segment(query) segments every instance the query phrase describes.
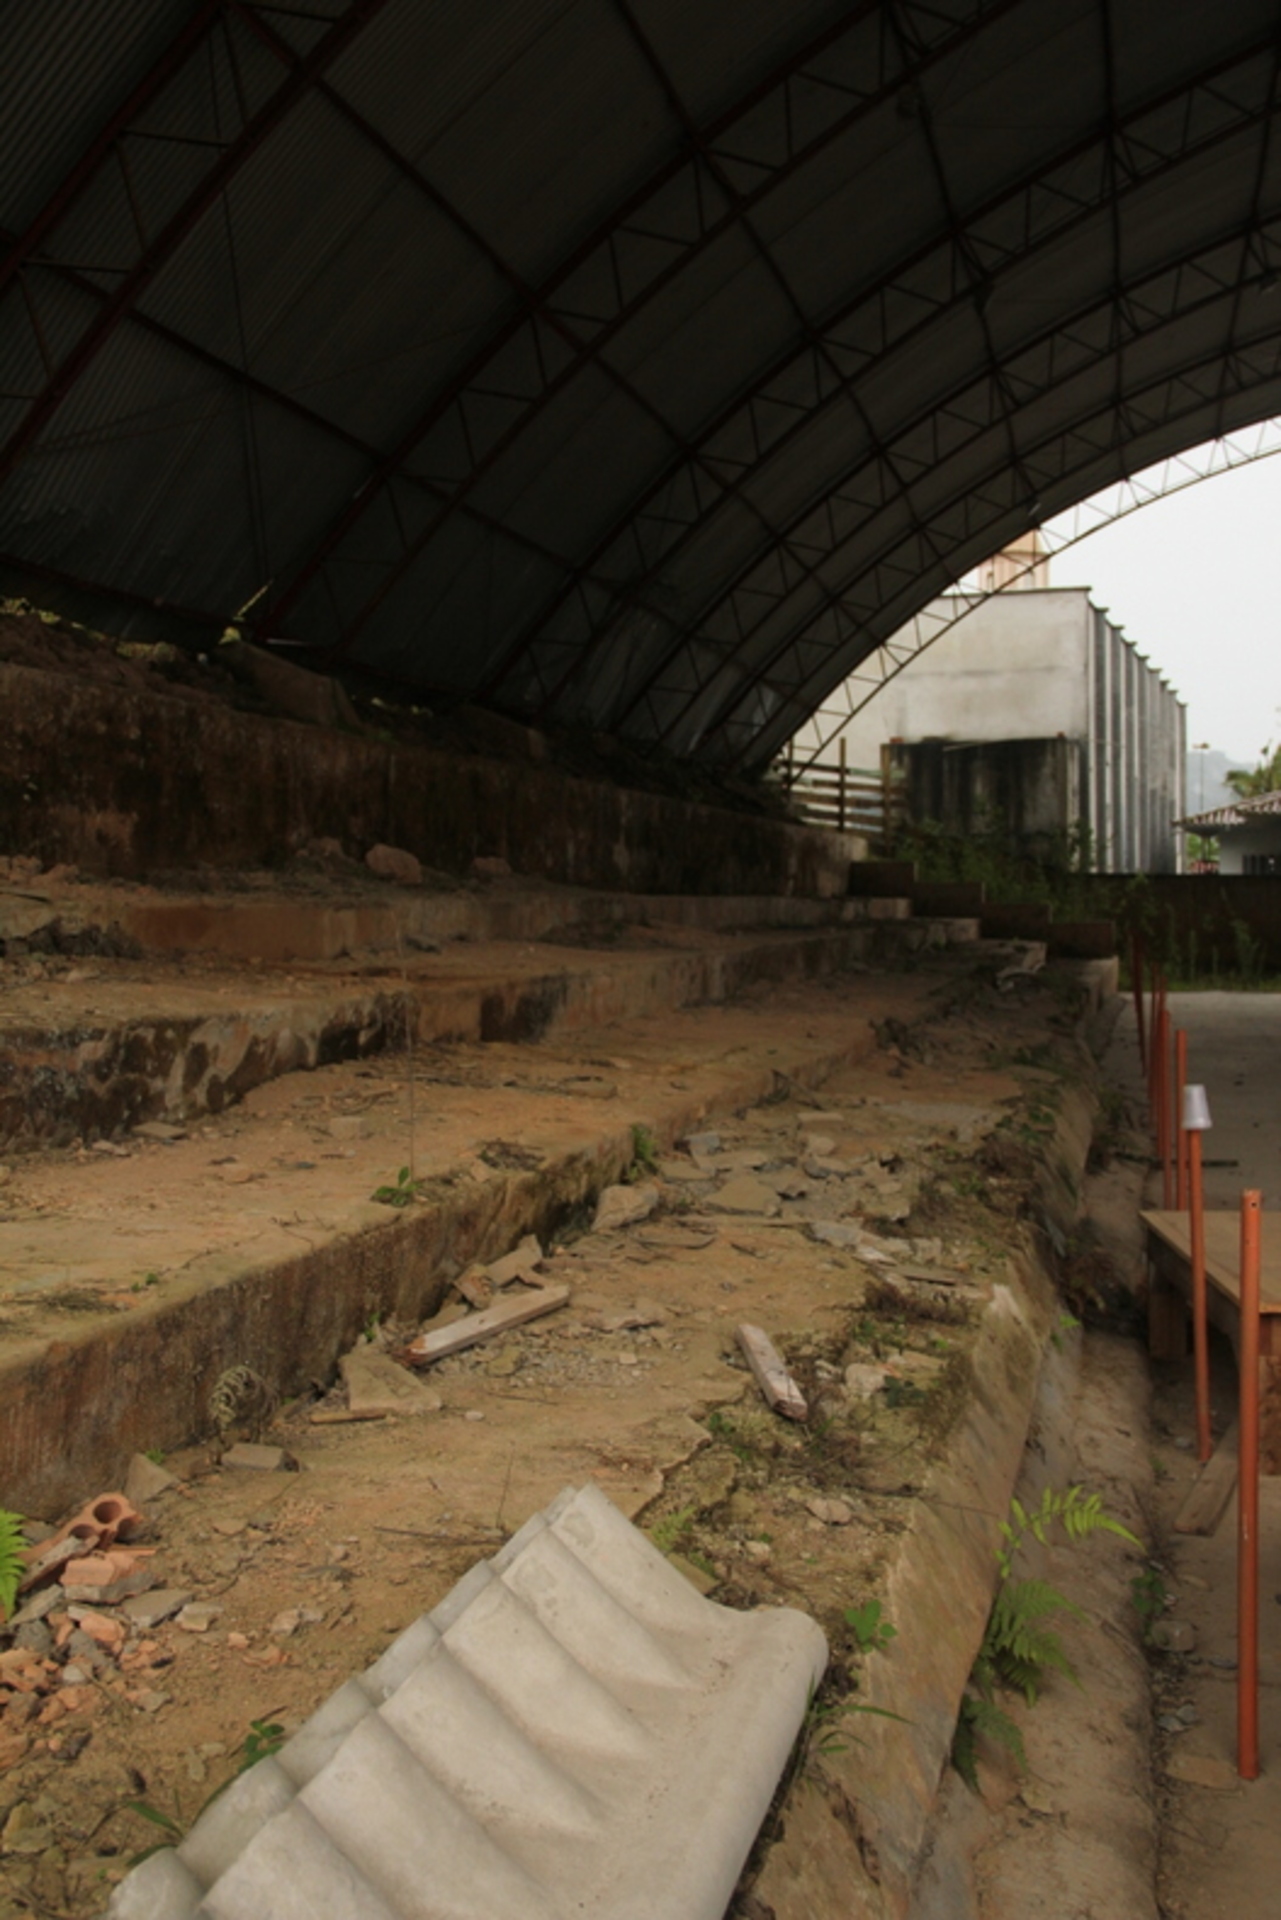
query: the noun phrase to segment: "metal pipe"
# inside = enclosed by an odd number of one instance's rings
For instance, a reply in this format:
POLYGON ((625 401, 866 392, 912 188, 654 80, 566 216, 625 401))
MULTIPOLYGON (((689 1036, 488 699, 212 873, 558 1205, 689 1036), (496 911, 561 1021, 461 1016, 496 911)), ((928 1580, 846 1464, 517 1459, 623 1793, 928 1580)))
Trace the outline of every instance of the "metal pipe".
POLYGON ((1184 1029, 1176 1029, 1174 1035, 1175 1063, 1173 1122, 1175 1130, 1175 1151, 1176 1209, 1181 1212, 1188 1209, 1188 1135, 1184 1122, 1184 1096, 1187 1080, 1187 1035, 1184 1029))
POLYGON ((1211 1124, 1209 1106, 1203 1086, 1190 1086, 1185 1089, 1181 1118, 1188 1145, 1188 1206, 1196 1413, 1197 1459, 1203 1464, 1209 1459, 1212 1449, 1208 1347, 1208 1316, 1205 1250, 1202 1134, 1211 1124))
POLYGON ((1258 1517, 1259 1495, 1259 1316, 1262 1195, 1258 1190, 1245 1190, 1241 1196, 1239 1335, 1239 1412, 1237 1725, 1238 1771, 1241 1778, 1251 1781, 1259 1776, 1258 1703, 1258 1517))
POLYGON ((1162 1173, 1163 1208, 1168 1211, 1173 1207, 1174 1189, 1171 1148, 1170 1077, 1170 1034, 1169 1015, 1163 1000, 1158 1013, 1154 1051, 1156 1056, 1155 1067, 1156 1145, 1162 1173))

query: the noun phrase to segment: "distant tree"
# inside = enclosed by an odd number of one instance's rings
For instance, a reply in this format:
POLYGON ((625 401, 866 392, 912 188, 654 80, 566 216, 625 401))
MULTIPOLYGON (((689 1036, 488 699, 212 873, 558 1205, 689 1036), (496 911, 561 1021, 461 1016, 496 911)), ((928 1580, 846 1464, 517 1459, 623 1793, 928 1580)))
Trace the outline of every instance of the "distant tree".
POLYGON ((1224 775, 1225 783, 1238 797, 1246 799, 1281 790, 1281 744, 1269 743, 1262 748, 1260 762, 1252 769, 1231 769, 1224 775))

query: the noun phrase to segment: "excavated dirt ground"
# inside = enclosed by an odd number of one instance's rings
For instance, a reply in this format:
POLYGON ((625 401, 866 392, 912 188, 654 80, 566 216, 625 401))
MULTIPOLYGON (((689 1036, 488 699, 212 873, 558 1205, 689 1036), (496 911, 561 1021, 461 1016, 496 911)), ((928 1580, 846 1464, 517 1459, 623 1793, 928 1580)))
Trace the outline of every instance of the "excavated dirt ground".
MULTIPOLYGON (((259 1435, 289 1448, 298 1471, 231 1471, 205 1446, 166 1459, 178 1483, 148 1509, 159 1580, 216 1609, 131 1636, 120 1658, 102 1657, 85 1684, 13 1696, 0 1721, 0 1918, 97 1915, 132 1854, 159 1837, 131 1800, 186 1825, 233 1765, 253 1721, 293 1726, 565 1484, 592 1477, 722 1602, 799 1604, 818 1616, 833 1642, 833 1698, 856 1686, 861 1659, 843 1612, 873 1596, 921 1481, 942 1452, 967 1392, 966 1351, 980 1307, 1030 1245, 1037 1161, 1070 1083, 1089 1074, 1070 1000, 1047 981, 998 994, 991 959, 952 955, 895 979, 864 976, 760 996, 750 1004, 616 1027, 563 1047, 433 1049, 414 1066, 416 1171, 464 1180, 580 1133, 587 1104, 626 1125, 656 1086, 699 1088, 724 1063, 878 1020, 881 1044, 812 1093, 785 1082, 774 1100, 708 1124, 720 1140, 660 1154, 657 1211, 626 1231, 595 1233, 586 1219, 568 1220, 542 1271, 574 1290, 566 1309, 433 1367, 424 1377, 443 1405, 414 1419, 318 1426, 310 1416, 339 1404, 329 1383, 281 1410, 259 1435), (740 1319, 768 1329, 812 1399, 810 1423, 796 1427, 765 1411, 733 1343, 740 1319), (863 1236, 861 1255, 816 1235, 832 1225, 863 1236), (850 1365, 885 1373, 878 1392, 845 1378, 850 1365)), ((1 1305, 11 1339, 28 1340, 84 1306, 128 1312, 199 1246, 269 1246, 332 1225, 393 1171, 406 1141, 409 1072, 400 1057, 280 1080, 172 1144, 132 1143, 129 1198, 114 1154, 55 1151, 18 1159, 0 1194, 5 1239, 19 1260, 1 1305), (62 1289, 27 1285, 21 1270, 23 1224, 65 1235, 62 1289)), ((370 1341, 397 1351, 408 1328, 369 1326, 370 1341)))

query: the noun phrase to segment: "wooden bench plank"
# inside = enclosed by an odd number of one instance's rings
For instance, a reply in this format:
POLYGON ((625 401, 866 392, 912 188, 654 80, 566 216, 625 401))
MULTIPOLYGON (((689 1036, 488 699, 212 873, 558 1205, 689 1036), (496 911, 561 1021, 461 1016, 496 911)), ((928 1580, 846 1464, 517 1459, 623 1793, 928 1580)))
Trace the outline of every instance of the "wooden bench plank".
POLYGON ((1221 1438, 1218 1446, 1185 1499, 1173 1523, 1175 1531, 1184 1534, 1210 1535, 1215 1531, 1236 1487, 1238 1475, 1238 1424, 1234 1421, 1221 1438))

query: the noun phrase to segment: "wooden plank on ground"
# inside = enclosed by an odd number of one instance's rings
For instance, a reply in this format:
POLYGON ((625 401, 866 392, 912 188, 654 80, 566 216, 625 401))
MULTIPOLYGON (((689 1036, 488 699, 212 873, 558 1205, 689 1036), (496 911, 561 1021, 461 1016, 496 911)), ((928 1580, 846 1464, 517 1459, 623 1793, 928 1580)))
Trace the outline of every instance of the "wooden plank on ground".
POLYGON ((788 1372, 781 1357, 767 1335, 758 1327, 745 1323, 737 1327, 737 1339, 760 1389, 769 1406, 786 1417, 795 1420, 806 1420, 809 1407, 803 1394, 788 1372))
POLYGON ((512 1298, 501 1300, 483 1311, 466 1315, 446 1326, 420 1335, 405 1348, 404 1357, 409 1365, 422 1366, 471 1346, 550 1312, 566 1303, 571 1295, 568 1285, 556 1285, 524 1292, 512 1298))
POLYGON ((1215 1531, 1236 1487, 1238 1476, 1238 1425, 1234 1421, 1224 1434, 1217 1448, 1205 1466, 1174 1520, 1174 1530, 1180 1533, 1209 1535, 1215 1531))

